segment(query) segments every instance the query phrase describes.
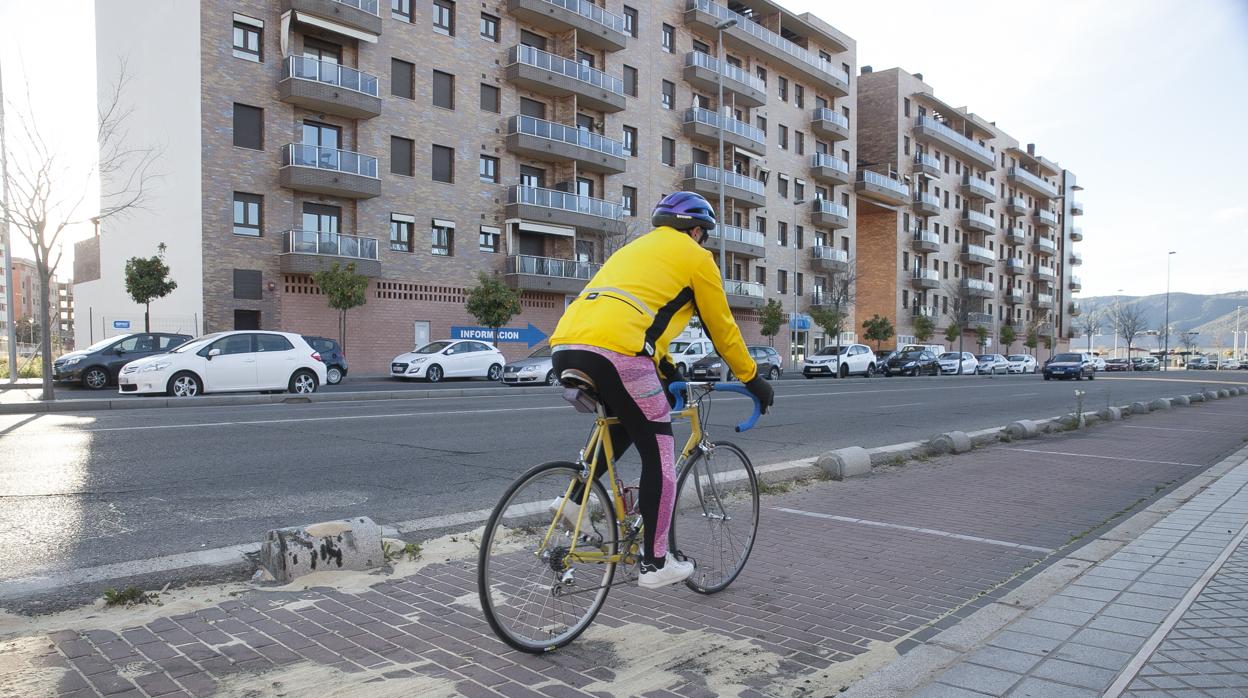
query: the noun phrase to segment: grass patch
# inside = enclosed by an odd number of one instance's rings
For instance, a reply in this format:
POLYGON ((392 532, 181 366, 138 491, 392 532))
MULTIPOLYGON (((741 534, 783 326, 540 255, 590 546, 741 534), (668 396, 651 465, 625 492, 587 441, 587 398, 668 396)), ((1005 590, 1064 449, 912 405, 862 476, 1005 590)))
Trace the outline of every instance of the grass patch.
POLYGON ((388 541, 383 541, 383 555, 387 563, 400 560, 405 558, 411 562, 420 558, 422 551, 420 543, 410 542, 400 548, 396 546, 392 546, 388 541))
POLYGON ((145 592, 134 586, 129 586, 120 591, 111 587, 104 590, 103 597, 106 607, 112 607, 123 606, 128 607, 140 604, 151 603, 157 599, 157 595, 145 592))

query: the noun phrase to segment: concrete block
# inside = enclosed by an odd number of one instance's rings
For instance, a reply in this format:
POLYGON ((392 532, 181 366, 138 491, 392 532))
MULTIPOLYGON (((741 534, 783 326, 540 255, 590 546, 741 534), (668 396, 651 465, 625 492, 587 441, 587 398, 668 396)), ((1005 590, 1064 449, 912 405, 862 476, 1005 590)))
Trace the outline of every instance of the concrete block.
POLYGON ((1157 398, 1150 403, 1150 408, 1155 411, 1158 410, 1167 410, 1171 409, 1171 401, 1167 398, 1157 398))
POLYGON ((972 446, 971 438, 964 432, 958 430, 934 436, 929 441, 929 445, 934 452, 939 454, 948 453, 963 453, 969 451, 972 446))
POLYGON ((1040 433, 1039 427, 1035 421, 1031 420, 1018 420, 1008 425, 1005 430, 1008 436, 1015 439, 1034 438, 1040 433))
POLYGON ((1107 407, 1099 411, 1098 414, 1103 420, 1108 422, 1122 420, 1122 412, 1120 408, 1112 406, 1107 406, 1107 407))
POLYGON ((1103 421, 1097 413, 1093 412, 1084 413, 1084 422, 1085 426, 1090 426, 1094 425, 1103 421))
POLYGON ((1207 401, 1211 401, 1215 400, 1219 398, 1218 392, 1212 390, 1204 391, 1204 396, 1207 401))
POLYGON ((1217 392, 1219 398, 1225 398, 1230 397, 1230 393, 1228 389, 1219 389, 1217 392))
POLYGON ((826 452, 818 458, 817 465, 834 480, 843 480, 848 477, 854 477, 869 474, 871 470, 871 459, 869 453, 861 447, 854 446, 826 452))
POLYGON ((284 583, 315 571, 364 570, 380 567, 386 563, 382 546, 383 528, 365 516, 269 531, 261 545, 260 560, 262 567, 270 573, 277 582, 284 583))
POLYGON ((1151 411, 1149 404, 1142 401, 1138 401, 1131 404, 1131 415, 1146 414, 1151 411))
POLYGON ((1199 403, 1205 401, 1205 397, 1203 393, 1194 393, 1189 396, 1190 401, 1193 403, 1199 403))
POLYGON ((984 446, 994 444, 1000 441, 1002 432, 1002 428, 992 428, 977 431, 967 432, 973 446, 984 446))
POLYGON ((1248 387, 1244 386, 1239 386, 1237 389, 1239 396, 1248 395, 1248 387))
POLYGON ((1191 402, 1190 398, 1185 395, 1180 395, 1174 397, 1170 399, 1172 406, 1189 406, 1191 402))

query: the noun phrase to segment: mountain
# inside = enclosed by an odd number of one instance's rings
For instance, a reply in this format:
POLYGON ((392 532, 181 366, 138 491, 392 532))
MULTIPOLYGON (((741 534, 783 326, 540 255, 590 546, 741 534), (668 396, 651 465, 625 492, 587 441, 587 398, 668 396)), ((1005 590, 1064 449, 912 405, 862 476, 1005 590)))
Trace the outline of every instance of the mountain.
MULTIPOLYGON (((1175 336, 1190 331, 1199 332, 1197 342, 1201 348, 1233 347, 1232 336, 1236 326, 1237 306, 1241 306, 1239 330, 1248 330, 1248 290, 1229 293, 1208 295, 1172 292, 1170 296, 1170 324, 1173 330, 1171 344, 1176 345, 1175 336)), ((1081 298, 1079 302, 1084 314, 1076 320, 1076 328, 1085 319, 1098 312, 1108 316, 1117 305, 1141 307, 1145 314, 1147 328, 1159 328, 1164 324, 1166 315, 1166 294, 1146 296, 1104 296, 1081 298)), ((1241 334, 1240 347, 1245 347, 1245 339, 1241 334)), ((1101 332, 1112 333, 1111 329, 1104 327, 1101 332)))

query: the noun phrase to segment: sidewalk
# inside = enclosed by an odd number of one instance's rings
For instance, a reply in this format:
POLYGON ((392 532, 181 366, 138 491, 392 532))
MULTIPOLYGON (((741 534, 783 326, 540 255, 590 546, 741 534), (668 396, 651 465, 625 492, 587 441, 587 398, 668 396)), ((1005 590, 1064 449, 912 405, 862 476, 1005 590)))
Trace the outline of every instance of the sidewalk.
MULTIPOLYGON (((993 606, 1049 571, 1093 567, 1075 556, 1106 547, 1097 537, 1163 493, 1190 480, 1241 447, 1248 432, 1248 400, 1220 400, 1185 409, 1130 418, 1124 422, 889 468, 843 482, 821 482, 764 498, 759 538, 745 572, 731 588, 716 596, 699 596, 681 587, 650 593, 626 586, 614 589, 593 627, 570 647, 541 657, 514 652, 493 637, 477 606, 473 545, 463 535, 426 544, 424 561, 401 564, 392 576, 344 575, 335 590, 312 578, 280 590, 220 590, 238 595, 207 603, 176 601, 168 608, 94 609, 34 619, 0 618, 0 696, 61 695, 81 696, 334 695, 602 696, 833 695, 881 666, 900 665, 935 634, 934 625, 951 623, 993 606)), ((1174 606, 1183 594, 1144 575, 1201 572, 1226 544, 1216 527, 1240 500, 1224 492, 1238 481, 1227 476, 1192 501, 1204 514, 1185 508, 1173 523, 1191 529, 1160 528, 1121 553, 1134 577, 1098 574, 1076 584, 1074 608, 1050 607, 1031 623, 1066 624, 1089 647, 1128 626, 1153 634, 1158 613, 1100 613, 1125 593, 1155 596, 1174 606)), ((1051 675, 1037 668, 1066 640, 1029 632, 1026 646, 1009 650, 1036 660, 1017 669, 1014 683, 1051 675)), ((1151 667, 1171 672, 1172 652, 1190 638, 1174 638, 1151 667)), ((929 695, 969 693, 940 677, 929 695)), ((1209 596, 1195 611, 1220 610, 1226 599, 1209 596)), ((1237 581, 1224 574, 1215 591, 1237 581)))

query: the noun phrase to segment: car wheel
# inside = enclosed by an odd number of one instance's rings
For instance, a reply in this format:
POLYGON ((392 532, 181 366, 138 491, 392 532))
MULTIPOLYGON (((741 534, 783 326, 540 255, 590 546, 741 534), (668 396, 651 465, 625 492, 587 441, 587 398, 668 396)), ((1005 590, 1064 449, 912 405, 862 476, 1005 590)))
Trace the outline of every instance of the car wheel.
POLYGON ((441 381, 443 375, 442 370, 438 365, 431 365, 426 371, 426 380, 430 383, 437 383, 441 381))
POLYGON ((336 366, 328 366, 326 374, 327 376, 326 381, 328 385, 336 385, 341 382, 343 375, 341 369, 336 366))
POLYGON ((811 375, 804 374, 803 377, 806 379, 812 379, 815 377, 811 375))
POLYGON ((1094 372, 1088 376, 1088 379, 1091 380, 1095 380, 1096 376, 1095 372, 1094 372))
POLYGON ((686 380, 687 370, 686 366, 683 362, 677 364, 676 369, 677 378, 680 380, 686 380))
POLYGON ((184 397, 194 397, 203 393, 203 385, 199 378, 195 375, 189 372, 183 372, 173 375, 168 383, 166 392, 168 396, 181 398, 184 397))
POLYGON ((877 372, 876 369, 876 365, 873 363, 869 365, 866 374, 868 378, 875 376, 877 372))
POLYGON ((555 370, 551 369, 546 376, 545 380, 546 386, 554 386, 558 384, 558 377, 555 370))
POLYGON ((1045 381, 1047 381, 1051 380, 1051 376, 1050 376, 1046 374, 1043 377, 1045 381))
POLYGON ((910 370, 907 375, 911 377, 916 377, 920 374, 917 368, 910 370))
POLYGON ((492 364, 489 368, 487 374, 487 379, 491 381, 499 381, 502 376, 502 366, 498 364, 492 364))
POLYGON ((109 380, 109 374, 103 367, 93 367, 84 372, 82 379, 82 384, 87 388, 93 390, 100 390, 106 388, 109 380))
POLYGON ((288 392, 296 394, 309 394, 314 393, 317 389, 317 379, 314 373, 305 369, 301 369, 293 374, 288 385, 288 392))
POLYGON ((841 364, 838 374, 838 377, 844 379, 848 377, 849 373, 848 366, 845 364, 841 364))
POLYGON ((778 379, 780 375, 779 367, 773 367, 767 372, 767 379, 770 381, 774 381, 778 379))

